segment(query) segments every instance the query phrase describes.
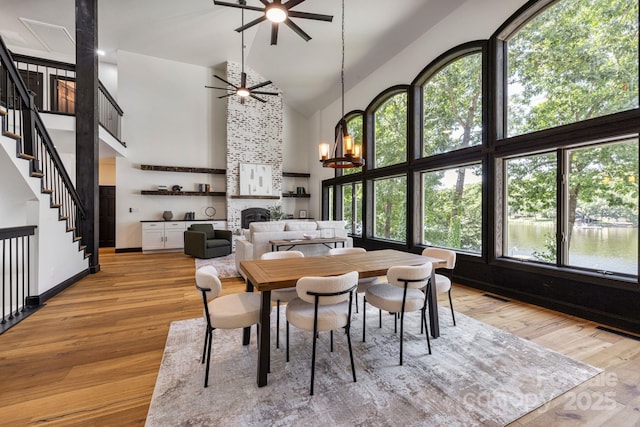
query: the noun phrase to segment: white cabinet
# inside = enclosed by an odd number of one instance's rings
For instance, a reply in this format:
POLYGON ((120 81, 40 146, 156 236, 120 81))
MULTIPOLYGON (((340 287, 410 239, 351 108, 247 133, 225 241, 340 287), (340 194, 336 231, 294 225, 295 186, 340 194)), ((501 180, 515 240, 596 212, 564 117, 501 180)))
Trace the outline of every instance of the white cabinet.
POLYGON ((222 230, 227 228, 227 222, 222 220, 213 220, 209 221, 169 221, 147 222, 142 222, 142 250, 147 253, 152 252, 161 252, 182 251, 184 247, 184 232, 191 224, 211 224, 215 230, 222 230))
POLYGON ((184 241, 185 222, 177 221, 168 221, 166 222, 146 222, 142 223, 142 248, 143 252, 171 250, 177 251, 183 249, 184 241))

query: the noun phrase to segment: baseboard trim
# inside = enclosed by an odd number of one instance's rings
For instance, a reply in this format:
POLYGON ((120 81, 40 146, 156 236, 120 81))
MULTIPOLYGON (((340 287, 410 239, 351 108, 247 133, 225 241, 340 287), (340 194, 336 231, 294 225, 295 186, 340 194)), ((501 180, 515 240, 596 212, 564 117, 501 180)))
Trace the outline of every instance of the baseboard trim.
POLYGON ((26 299, 26 304, 31 307, 41 306, 45 302, 51 298, 55 296, 67 288, 80 280, 90 274, 89 269, 86 269, 64 281, 52 288, 37 296, 31 296, 26 299))
POLYGON ((135 247, 133 248, 117 248, 115 249, 115 253, 123 253, 138 252, 142 252, 142 248, 140 247, 135 247))

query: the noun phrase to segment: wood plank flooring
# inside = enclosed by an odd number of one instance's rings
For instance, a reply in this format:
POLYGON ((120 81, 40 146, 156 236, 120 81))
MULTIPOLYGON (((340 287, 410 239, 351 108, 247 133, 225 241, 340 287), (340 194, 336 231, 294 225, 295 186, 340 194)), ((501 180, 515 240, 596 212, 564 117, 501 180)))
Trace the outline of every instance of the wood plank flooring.
MULTIPOLYGON (((201 316, 201 300, 194 287, 194 260, 180 253, 145 255, 138 253, 115 254, 112 250, 100 250, 101 271, 85 278, 49 301, 42 309, 0 336, 0 425, 23 426, 42 424, 72 426, 143 426, 153 390, 170 322, 201 316)), ((514 301, 503 301, 488 297, 483 293, 460 285, 453 288, 454 308, 458 311, 574 358, 605 369, 604 373, 515 422, 512 426, 640 426, 640 342, 595 328, 598 324, 514 301)), ((244 283, 239 279, 223 279, 224 293, 244 291, 244 283)))

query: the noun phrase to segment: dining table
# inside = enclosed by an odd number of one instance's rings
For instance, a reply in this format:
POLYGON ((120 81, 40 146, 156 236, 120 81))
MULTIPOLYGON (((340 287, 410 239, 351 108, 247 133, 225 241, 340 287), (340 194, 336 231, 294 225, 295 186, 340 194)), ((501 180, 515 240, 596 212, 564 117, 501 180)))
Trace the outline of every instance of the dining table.
MULTIPOLYGON (((282 259, 240 261, 240 267, 246 274, 246 292, 261 292, 261 308, 259 326, 257 376, 257 386, 262 387, 267 385, 270 360, 270 317, 272 309, 271 291, 295 286, 300 277, 317 276, 331 276, 344 274, 356 270, 361 278, 385 276, 389 267, 421 265, 431 261, 433 265, 431 283, 435 284, 435 268, 446 266, 445 260, 392 249, 382 249, 353 254, 332 255, 282 259)), ((439 335, 439 329, 436 287, 430 286, 430 292, 427 296, 431 335, 436 339, 439 335)), ((250 328, 245 328, 243 334, 243 344, 248 346, 250 339, 250 328)))

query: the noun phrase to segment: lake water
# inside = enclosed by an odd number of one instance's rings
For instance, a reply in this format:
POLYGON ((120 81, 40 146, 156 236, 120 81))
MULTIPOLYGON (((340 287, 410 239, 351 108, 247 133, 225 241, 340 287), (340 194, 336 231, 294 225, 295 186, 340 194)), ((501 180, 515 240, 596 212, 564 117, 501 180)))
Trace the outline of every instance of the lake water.
MULTIPOLYGON (((605 227, 591 228, 574 227, 569 253, 568 265, 637 275, 638 271, 637 263, 638 255, 638 228, 605 227)), ((508 256, 530 257, 534 251, 544 252, 545 234, 554 233, 554 223, 526 222, 511 222, 509 223, 508 246, 508 256)))

